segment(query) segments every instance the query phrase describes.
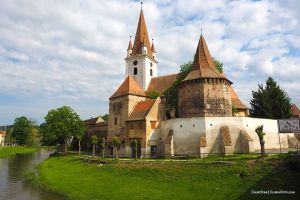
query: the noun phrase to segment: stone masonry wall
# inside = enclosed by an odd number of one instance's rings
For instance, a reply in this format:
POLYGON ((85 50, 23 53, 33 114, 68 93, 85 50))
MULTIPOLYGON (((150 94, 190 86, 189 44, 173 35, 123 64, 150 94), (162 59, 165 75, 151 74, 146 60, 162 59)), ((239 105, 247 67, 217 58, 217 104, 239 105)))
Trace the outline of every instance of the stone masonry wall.
POLYGON ((180 118, 193 117, 197 117, 204 116, 204 100, 203 81, 198 79, 199 80, 195 80, 187 82, 183 82, 178 91, 178 114, 180 118))
POLYGON ((206 116, 211 117, 227 117, 232 116, 232 107, 230 93, 228 90, 229 83, 223 79, 197 79, 195 80, 183 82, 178 91, 178 112, 180 118, 198 117, 202 117, 206 116))
POLYGON ((131 95, 124 95, 126 96, 117 97, 119 98, 110 99, 109 106, 109 111, 108 130, 108 134, 109 136, 114 135, 126 135, 126 130, 127 132, 125 121, 129 119, 128 118, 134 108, 138 102, 143 101, 147 98, 138 96, 131 95), (117 124, 115 124, 115 119, 117 120, 117 124))

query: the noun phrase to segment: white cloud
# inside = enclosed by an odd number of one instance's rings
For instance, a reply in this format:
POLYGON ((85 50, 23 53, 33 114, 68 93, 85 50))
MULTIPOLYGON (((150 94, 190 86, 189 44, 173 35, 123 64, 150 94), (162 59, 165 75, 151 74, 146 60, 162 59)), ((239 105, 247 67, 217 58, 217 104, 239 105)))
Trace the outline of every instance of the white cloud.
MULTIPOLYGON (((51 108, 62 105, 71 105, 85 118, 107 112, 108 108, 108 98, 122 81, 124 77, 125 66, 124 59, 129 36, 135 34, 139 11, 139 3, 127 0, 119 1, 99 1, 95 0, 81 1, 15 1, 0 1, 0 72, 1 76, 0 89, 0 117, 0 123, 11 122, 13 118, 23 114, 41 120, 43 115, 51 108), (10 102, 10 97, 17 100, 10 102)), ((200 33, 200 28, 203 28, 203 32, 212 55, 224 63, 227 76, 232 80, 239 95, 247 103, 251 97, 251 90, 257 89, 257 84, 266 80, 267 76, 273 76, 288 93, 296 103, 300 104, 300 76, 298 72, 300 49, 300 30, 299 26, 300 14, 300 6, 298 1, 252 1, 248 0, 238 1, 204 1, 194 0, 187 3, 183 0, 171 1, 158 1, 144 2, 144 11, 150 37, 154 39, 159 60, 159 75, 178 72, 179 65, 192 59, 196 48, 200 33)))

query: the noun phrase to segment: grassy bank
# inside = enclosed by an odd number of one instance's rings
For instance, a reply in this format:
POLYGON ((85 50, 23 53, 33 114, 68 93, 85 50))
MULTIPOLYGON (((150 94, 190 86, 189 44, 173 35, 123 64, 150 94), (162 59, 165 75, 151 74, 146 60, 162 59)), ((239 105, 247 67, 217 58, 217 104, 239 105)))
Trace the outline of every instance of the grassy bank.
MULTIPOLYGON (((249 199, 253 198, 282 199, 283 195, 262 195, 256 196, 250 195, 252 189, 262 190, 267 189, 295 190, 300 188, 300 173, 293 168, 288 167, 289 160, 283 160, 279 158, 274 158, 266 160, 242 160, 230 165, 222 163, 200 163, 176 162, 171 163, 153 162, 133 162, 127 163, 123 162, 99 165, 92 163, 84 162, 75 157, 51 157, 39 166, 39 178, 38 183, 46 189, 57 192, 72 199, 249 199)), ((296 199, 297 195, 289 195, 288 199, 296 199)))
POLYGON ((16 155, 17 154, 30 153, 38 151, 38 148, 27 147, 19 146, 7 146, 3 147, 0 147, 0 158, 16 155))

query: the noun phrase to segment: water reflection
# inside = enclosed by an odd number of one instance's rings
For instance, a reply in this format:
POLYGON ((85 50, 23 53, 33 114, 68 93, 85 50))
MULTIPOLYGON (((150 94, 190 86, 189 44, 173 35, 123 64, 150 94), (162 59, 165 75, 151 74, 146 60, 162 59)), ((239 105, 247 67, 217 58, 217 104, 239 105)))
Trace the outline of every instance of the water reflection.
POLYGON ((13 157, 3 158, 0 159, 0 200, 56 200, 65 199, 60 196, 56 195, 52 193, 46 192, 38 188, 33 188, 29 183, 24 182, 23 173, 28 170, 32 170, 36 164, 40 163, 48 157, 51 152, 47 150, 42 149, 41 151, 35 153, 27 154, 20 154, 13 157))

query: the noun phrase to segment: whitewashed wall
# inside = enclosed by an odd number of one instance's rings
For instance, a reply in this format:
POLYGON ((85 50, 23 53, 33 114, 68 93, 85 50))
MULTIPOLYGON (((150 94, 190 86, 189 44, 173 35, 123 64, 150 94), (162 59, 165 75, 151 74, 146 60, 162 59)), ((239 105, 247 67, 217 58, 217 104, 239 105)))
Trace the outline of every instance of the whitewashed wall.
POLYGON ((279 136, 281 141, 281 148, 288 148, 287 135, 293 136, 293 134, 278 134, 277 120, 262 119, 243 117, 196 117, 194 118, 180 118, 162 121, 160 125, 160 130, 156 132, 153 136, 156 139, 160 137, 162 141, 165 141, 170 130, 173 130, 174 152, 176 154, 199 154, 200 152, 199 144, 200 136, 206 136, 207 143, 207 147, 205 148, 205 152, 210 153, 217 152, 221 141, 219 135, 220 127, 225 125, 229 127, 233 150, 237 151, 239 146, 238 141, 239 135, 241 130, 245 130, 253 140, 253 150, 260 150, 259 138, 255 132, 255 128, 260 125, 264 125, 265 139, 265 149, 280 149, 279 136))

